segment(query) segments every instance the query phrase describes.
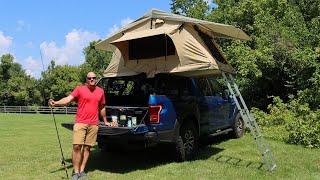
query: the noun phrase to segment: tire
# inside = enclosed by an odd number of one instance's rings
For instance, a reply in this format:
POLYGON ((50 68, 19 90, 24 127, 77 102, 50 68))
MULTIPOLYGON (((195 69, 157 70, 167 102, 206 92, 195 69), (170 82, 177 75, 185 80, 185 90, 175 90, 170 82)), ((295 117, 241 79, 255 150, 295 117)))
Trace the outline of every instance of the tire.
POLYGON ((232 130, 232 134, 233 138, 240 138, 244 135, 245 125, 243 120, 240 114, 239 112, 235 118, 234 122, 232 126, 233 132, 232 130))
POLYGON ((180 161, 189 160, 193 158, 198 149, 198 136, 197 131, 193 123, 184 123, 181 128, 180 131, 180 135, 177 140, 176 144, 177 160, 180 161))
POLYGON ((176 141, 176 159, 178 162, 182 162, 186 160, 185 154, 185 150, 182 138, 183 137, 179 136, 176 141))

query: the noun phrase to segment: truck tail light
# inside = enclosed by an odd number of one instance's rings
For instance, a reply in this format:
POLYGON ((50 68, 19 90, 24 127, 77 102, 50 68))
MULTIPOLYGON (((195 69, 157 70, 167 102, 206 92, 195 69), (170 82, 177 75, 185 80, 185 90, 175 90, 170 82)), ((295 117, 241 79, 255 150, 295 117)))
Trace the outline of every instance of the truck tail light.
POLYGON ((149 113, 150 117, 149 122, 152 123, 159 123, 160 121, 160 113, 162 109, 162 105, 156 105, 154 106, 149 106, 149 113))

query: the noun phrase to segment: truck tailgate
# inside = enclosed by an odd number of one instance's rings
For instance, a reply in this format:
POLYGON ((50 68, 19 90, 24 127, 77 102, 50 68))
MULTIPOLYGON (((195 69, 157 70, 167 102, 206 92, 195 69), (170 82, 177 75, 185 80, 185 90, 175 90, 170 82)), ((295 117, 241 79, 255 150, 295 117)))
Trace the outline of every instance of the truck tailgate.
MULTIPOLYGON (((130 133, 135 134, 139 134, 144 133, 148 131, 148 128, 144 125, 139 125, 135 127, 113 127, 107 126, 102 123, 100 123, 99 126, 98 135, 109 135, 109 136, 126 134, 130 133)), ((70 130, 74 130, 73 129, 74 122, 69 122, 67 123, 61 123, 62 126, 70 130)))

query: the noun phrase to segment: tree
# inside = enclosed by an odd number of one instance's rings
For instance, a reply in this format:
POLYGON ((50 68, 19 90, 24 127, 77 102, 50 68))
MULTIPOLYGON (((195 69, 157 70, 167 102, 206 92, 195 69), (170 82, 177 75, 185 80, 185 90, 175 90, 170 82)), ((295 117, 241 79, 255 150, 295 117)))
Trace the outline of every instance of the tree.
POLYGON ((23 69, 22 69, 20 64, 14 62, 14 57, 10 54, 6 54, 1 56, 0 65, 0 75, 3 81, 6 82, 13 76, 15 76, 24 75, 25 73, 23 69))
POLYGON ((64 97, 69 95, 75 87, 81 84, 80 77, 79 75, 80 71, 79 67, 75 66, 65 65, 55 65, 54 61, 51 61, 51 62, 48 68, 45 72, 42 72, 42 78, 40 82, 42 97, 44 97, 44 104, 46 104, 49 98, 57 99, 60 99, 64 97))
MULTIPOLYGON (((237 69, 237 78, 243 94, 250 105, 264 109, 272 102, 271 96, 280 96, 281 99, 288 100, 289 94, 299 96, 300 101, 309 103, 313 109, 317 107, 320 102, 319 84, 320 36, 319 0, 308 1, 284 0, 275 1, 271 0, 260 1, 248 0, 227 0, 217 2, 218 7, 212 10, 203 18, 216 22, 234 25, 242 29, 253 38, 251 41, 245 42, 215 39, 218 41, 228 60, 237 69)), ((197 5, 192 5, 186 1, 172 1, 175 2, 180 2, 179 7, 187 16, 189 9, 197 5)))
POLYGON ((208 5, 207 1, 199 0, 173 0, 171 4, 171 10, 173 13, 182 15, 199 19, 205 19, 207 13, 209 9, 209 5, 208 5))
POLYGON ((40 92, 37 88, 37 81, 29 76, 14 76, 8 81, 7 88, 9 92, 12 99, 9 104, 10 105, 35 105, 40 103, 41 96, 40 92))
POLYGON ((83 53, 84 51, 85 59, 85 63, 81 65, 81 68, 83 73, 81 77, 84 75, 84 79, 85 77, 87 72, 91 71, 96 72, 96 74, 101 76, 103 72, 106 68, 110 62, 112 55, 112 53, 107 51, 97 50, 94 45, 100 41, 93 41, 91 42, 90 42, 89 46, 85 47, 83 53))
POLYGON ((25 74, 25 72, 18 63, 14 62, 14 58, 11 54, 6 54, 1 56, 0 67, 0 77, 2 80, 0 83, 0 105, 32 105, 40 103, 40 93, 37 89, 37 80, 25 74))

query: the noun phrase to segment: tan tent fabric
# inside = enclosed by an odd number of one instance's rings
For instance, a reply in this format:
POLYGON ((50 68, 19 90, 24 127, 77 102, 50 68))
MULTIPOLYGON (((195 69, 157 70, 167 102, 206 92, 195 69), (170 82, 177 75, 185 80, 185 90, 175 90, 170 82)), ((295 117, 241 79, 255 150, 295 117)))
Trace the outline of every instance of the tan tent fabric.
MULTIPOLYGON (((100 42, 96 46, 97 49, 107 50, 114 49, 114 54, 110 63, 103 75, 107 77, 124 76, 128 76, 142 73, 146 73, 148 77, 152 77, 158 73, 175 73, 184 76, 212 76, 221 74, 221 71, 230 73, 234 73, 234 70, 230 64, 220 62, 216 59, 216 55, 213 56, 212 53, 204 41, 199 35, 199 31, 213 38, 218 35, 229 38, 244 39, 249 39, 249 37, 241 30, 231 26, 204 21, 172 14, 156 10, 152 10, 152 11, 125 27, 121 30, 105 40, 100 42), (146 59, 129 59, 129 45, 131 40, 133 40, 160 35, 164 34, 172 40, 175 48, 175 53, 172 55, 167 55, 146 59), (196 25, 199 30, 194 29, 196 25)), ((224 55, 220 55, 218 59, 224 55)))
POLYGON ((224 24, 216 23, 208 21, 201 20, 183 16, 175 14, 164 12, 156 9, 152 9, 150 12, 146 13, 143 17, 148 18, 146 17, 156 18, 181 22, 196 24, 202 26, 204 27, 202 28, 206 28, 214 33, 217 33, 216 36, 217 37, 227 38, 243 40, 250 40, 250 37, 240 29, 233 26, 224 24), (218 34, 222 34, 219 37, 218 34))
POLYGON ((112 60, 107 68, 104 73, 104 76, 107 77, 125 76, 137 75, 137 72, 133 71, 128 68, 127 69, 124 65, 124 61, 123 58, 119 49, 116 49, 113 55, 112 60))
POLYGON ((126 41, 134 39, 138 39, 140 38, 153 36, 161 34, 169 34, 173 32, 175 30, 181 25, 179 23, 178 25, 174 25, 169 27, 162 27, 154 29, 148 29, 144 30, 136 31, 125 33, 122 37, 115 40, 109 43, 111 43, 112 44, 118 42, 126 41))
POLYGON ((209 32, 215 37, 227 38, 243 40, 250 40, 250 37, 240 29, 230 25, 223 24, 206 21, 192 18, 174 14, 161 11, 156 9, 153 9, 147 13, 143 16, 135 21, 124 27, 106 39, 100 42, 96 45, 96 48, 102 50, 106 50, 113 51, 114 49, 109 43, 120 37, 118 36, 122 36, 122 33, 127 31, 141 23, 151 19, 161 19, 165 21, 172 21, 182 23, 188 23, 192 24, 197 25, 204 30, 208 31, 209 32))
POLYGON ((114 46, 109 43, 121 37, 123 34, 122 32, 131 28, 139 25, 148 20, 149 19, 139 19, 135 21, 122 28, 118 31, 116 32, 106 39, 96 44, 95 47, 97 49, 108 51, 112 51, 112 53, 115 49, 115 46, 114 46))

